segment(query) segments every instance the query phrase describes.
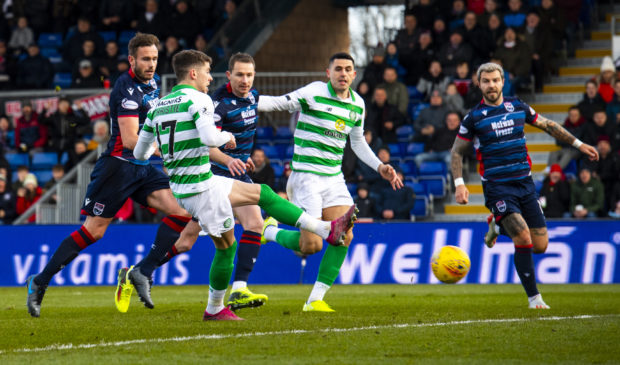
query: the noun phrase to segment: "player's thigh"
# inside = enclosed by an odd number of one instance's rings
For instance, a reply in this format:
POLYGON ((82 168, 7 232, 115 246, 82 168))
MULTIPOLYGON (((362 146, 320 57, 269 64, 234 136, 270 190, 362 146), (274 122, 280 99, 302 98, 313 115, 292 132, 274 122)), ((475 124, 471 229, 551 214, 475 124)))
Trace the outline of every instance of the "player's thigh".
POLYGON ((87 216, 85 221, 83 225, 85 228, 91 235, 96 241, 102 238, 110 223, 112 222, 113 218, 107 218, 96 216, 87 216))
MULTIPOLYGON (((349 205, 342 205, 338 206, 334 206, 328 207, 323 209, 323 220, 327 221, 331 221, 336 219, 342 216, 348 211, 351 206, 349 205)), ((345 246, 349 246, 352 241, 353 237, 353 232, 352 227, 347 231, 345 238, 345 246)))
POLYGON ((162 212, 167 215, 172 215, 189 216, 186 210, 179 206, 170 189, 162 189, 153 191, 147 196, 146 201, 149 206, 158 210, 162 212))
POLYGON ((257 205, 260 199, 261 185, 259 184, 253 184, 242 182, 237 180, 227 179, 232 182, 230 191, 228 195, 230 202, 233 207, 237 207, 249 205, 257 205))
POLYGON ((529 246, 531 243, 531 238, 529 229, 526 222, 523 217, 520 213, 513 212, 503 217, 500 222, 501 226, 509 237, 511 238, 516 246, 529 246))
POLYGON ((247 205, 233 208, 233 213, 245 230, 255 232, 261 233, 264 223, 261 215, 261 211, 259 205, 247 205))

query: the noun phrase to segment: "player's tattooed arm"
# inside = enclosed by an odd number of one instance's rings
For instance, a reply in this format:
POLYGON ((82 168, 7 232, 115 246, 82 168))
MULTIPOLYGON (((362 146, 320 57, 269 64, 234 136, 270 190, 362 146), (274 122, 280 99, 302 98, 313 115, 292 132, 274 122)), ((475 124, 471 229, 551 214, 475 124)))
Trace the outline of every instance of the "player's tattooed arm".
POLYGON ((546 118, 539 114, 537 120, 533 125, 544 131, 559 141, 569 144, 571 144, 577 139, 573 135, 557 122, 551 120, 546 118))
POLYGON ((467 141, 461 138, 457 137, 456 138, 451 151, 451 171, 453 179, 455 179, 463 177, 463 159, 464 155, 471 151, 472 141, 467 141))

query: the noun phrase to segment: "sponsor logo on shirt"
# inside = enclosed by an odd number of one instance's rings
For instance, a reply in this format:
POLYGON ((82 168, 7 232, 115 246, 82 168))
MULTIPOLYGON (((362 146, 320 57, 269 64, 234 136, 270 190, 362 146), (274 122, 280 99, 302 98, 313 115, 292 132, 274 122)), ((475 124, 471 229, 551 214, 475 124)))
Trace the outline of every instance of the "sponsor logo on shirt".
POLYGON ((339 132, 343 132, 345 129, 346 124, 344 120, 338 119, 335 122, 335 127, 339 132))
POLYGON ((121 105, 124 109, 133 110, 137 110, 139 106, 137 102, 124 98, 121 103, 121 105))

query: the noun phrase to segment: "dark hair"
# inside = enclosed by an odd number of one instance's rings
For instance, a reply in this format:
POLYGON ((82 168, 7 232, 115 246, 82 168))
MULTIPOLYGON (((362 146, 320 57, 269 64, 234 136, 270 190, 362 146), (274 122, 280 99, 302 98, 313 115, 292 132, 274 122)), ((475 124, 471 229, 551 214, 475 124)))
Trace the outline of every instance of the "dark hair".
POLYGON ((587 88, 587 85, 590 83, 594 85, 596 87, 598 87, 598 83, 594 80, 590 79, 591 80, 587 80, 585 84, 587 88))
POLYGON ((445 120, 447 120, 447 117, 452 114, 456 114, 460 121, 462 118, 462 117, 461 113, 455 110, 453 110, 446 113, 446 117, 445 120))
POLYGON ((343 59, 350 60, 353 64, 355 67, 355 62, 353 58, 349 53, 343 52, 339 52, 332 55, 329 60, 329 65, 331 66, 335 59, 343 59))
POLYGON ((160 42, 158 38, 154 35, 145 33, 138 32, 129 42, 128 47, 129 55, 135 57, 139 48, 152 46, 159 47, 160 42))
POLYGON ((57 164, 52 167, 52 171, 63 171, 64 173, 64 166, 61 164, 57 164))
POLYGON ((19 165, 16 170, 19 171, 29 171, 29 168, 27 166, 23 165, 19 165))
POLYGON ((211 64, 213 60, 209 56, 202 52, 195 50, 184 50, 173 56, 172 62, 172 66, 178 81, 186 78, 191 68, 195 67, 199 67, 207 63, 211 64))
POLYGON ((253 58, 250 54, 239 52, 237 52, 229 59, 228 68, 229 71, 232 71, 234 67, 235 63, 239 62, 242 63, 251 63, 255 68, 255 62, 253 58))
POLYGON ((577 105, 573 105, 569 107, 568 111, 575 110, 580 111, 580 110, 577 105))

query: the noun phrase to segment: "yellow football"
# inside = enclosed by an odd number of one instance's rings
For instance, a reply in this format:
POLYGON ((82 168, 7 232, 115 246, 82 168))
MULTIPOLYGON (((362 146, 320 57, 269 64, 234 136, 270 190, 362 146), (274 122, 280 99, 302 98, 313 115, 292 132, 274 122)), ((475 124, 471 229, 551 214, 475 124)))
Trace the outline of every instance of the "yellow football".
POLYGON ((431 259, 431 265, 433 273, 438 280, 445 283, 455 283, 457 282, 467 275, 470 268, 470 259, 466 252, 456 246, 448 245, 443 247, 434 253, 431 259))

